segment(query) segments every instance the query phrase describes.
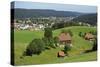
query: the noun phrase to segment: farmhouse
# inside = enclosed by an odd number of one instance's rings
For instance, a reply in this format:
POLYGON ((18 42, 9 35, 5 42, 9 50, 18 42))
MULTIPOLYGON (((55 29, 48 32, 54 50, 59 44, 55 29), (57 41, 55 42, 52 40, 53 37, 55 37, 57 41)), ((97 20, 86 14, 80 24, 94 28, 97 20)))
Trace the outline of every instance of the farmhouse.
POLYGON ((94 35, 90 33, 86 33, 85 38, 84 36, 85 40, 94 40, 94 35))
POLYGON ((65 45, 66 44, 67 44, 71 45, 72 39, 69 33, 61 33, 58 38, 59 38, 59 42, 65 45))

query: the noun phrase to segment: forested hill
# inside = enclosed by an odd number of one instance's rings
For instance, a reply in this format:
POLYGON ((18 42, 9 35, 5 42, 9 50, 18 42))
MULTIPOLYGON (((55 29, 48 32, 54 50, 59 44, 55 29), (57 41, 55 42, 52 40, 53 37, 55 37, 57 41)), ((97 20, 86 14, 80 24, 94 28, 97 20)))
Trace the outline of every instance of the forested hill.
POLYGON ((55 16, 56 17, 70 17, 68 16, 75 17, 81 15, 82 13, 75 12, 67 11, 58 11, 54 10, 42 9, 21 9, 17 8, 15 9, 11 9, 12 13, 13 11, 15 15, 14 14, 15 18, 21 18, 19 19, 27 18, 38 17, 42 16, 43 17, 55 16))
POLYGON ((87 14, 79 16, 73 19, 73 21, 78 22, 76 21, 80 22, 83 22, 88 23, 92 25, 97 25, 97 13, 90 13, 92 14, 87 14))

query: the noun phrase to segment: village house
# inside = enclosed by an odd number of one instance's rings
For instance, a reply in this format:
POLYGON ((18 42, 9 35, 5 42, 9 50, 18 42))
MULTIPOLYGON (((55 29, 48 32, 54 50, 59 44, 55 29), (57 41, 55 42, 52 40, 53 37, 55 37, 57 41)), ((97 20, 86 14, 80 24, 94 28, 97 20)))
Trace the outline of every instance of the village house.
POLYGON ((72 39, 69 33, 61 33, 58 38, 59 38, 59 42, 63 45, 61 46, 68 45, 72 46, 72 39))
POLYGON ((84 37, 86 41, 87 40, 91 40, 90 41, 94 40, 94 35, 90 33, 86 33, 84 37))

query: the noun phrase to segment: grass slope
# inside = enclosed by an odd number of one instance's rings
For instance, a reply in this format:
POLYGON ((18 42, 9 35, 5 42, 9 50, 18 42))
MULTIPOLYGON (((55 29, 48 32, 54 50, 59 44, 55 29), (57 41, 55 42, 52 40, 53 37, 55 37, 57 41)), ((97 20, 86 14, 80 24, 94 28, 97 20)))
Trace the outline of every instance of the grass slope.
MULTIPOLYGON (((55 63, 69 62, 73 62, 77 61, 75 62, 85 61, 96 60, 97 58, 97 52, 93 52, 85 54, 82 54, 82 52, 88 49, 91 49, 92 47, 91 43, 90 42, 85 40, 82 38, 78 36, 78 34, 80 31, 83 32, 88 32, 92 30, 94 30, 95 32, 96 28, 90 27, 72 26, 74 27, 67 27, 63 29, 69 29, 73 32, 73 36, 72 40, 73 38, 72 42, 73 46, 71 50, 72 51, 67 52, 69 53, 69 57, 61 58, 57 58, 57 52, 62 49, 64 48, 61 48, 57 47, 56 49, 46 50, 39 55, 33 55, 32 57, 28 56, 26 56, 22 59, 19 57, 22 56, 23 51, 25 51, 25 49, 30 42, 35 38, 42 38, 43 36, 43 31, 32 31, 34 32, 30 31, 15 31, 14 38, 15 44, 14 49, 15 47, 14 51, 15 49, 14 53, 15 51, 15 65, 20 65, 35 64, 40 64, 55 63)), ((60 34, 61 30, 62 29, 58 29, 58 30, 53 31, 53 35, 56 36, 58 36, 60 34)))

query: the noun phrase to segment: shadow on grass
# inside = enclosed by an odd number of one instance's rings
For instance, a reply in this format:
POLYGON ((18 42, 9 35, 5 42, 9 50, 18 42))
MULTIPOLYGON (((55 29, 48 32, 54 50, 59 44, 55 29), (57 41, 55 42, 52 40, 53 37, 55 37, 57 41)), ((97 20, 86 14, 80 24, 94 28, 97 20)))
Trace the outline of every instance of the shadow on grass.
POLYGON ((96 50, 87 50, 82 53, 87 53, 95 51, 98 51, 96 50))

